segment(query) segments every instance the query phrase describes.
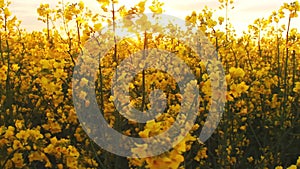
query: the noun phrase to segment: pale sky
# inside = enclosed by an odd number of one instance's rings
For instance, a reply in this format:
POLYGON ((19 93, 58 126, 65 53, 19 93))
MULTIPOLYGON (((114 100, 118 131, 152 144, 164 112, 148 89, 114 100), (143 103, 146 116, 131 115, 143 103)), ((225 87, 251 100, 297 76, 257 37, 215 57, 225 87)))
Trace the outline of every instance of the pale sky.
MULTIPOLYGON (((278 10, 281 5, 285 2, 291 3, 294 0, 234 0, 234 9, 230 10, 229 17, 237 33, 241 33, 243 30, 247 30, 247 26, 252 23, 255 19, 263 17, 267 18, 274 10, 278 10)), ((19 20, 22 20, 22 27, 28 30, 39 30, 45 26, 42 22, 37 20, 38 16, 36 10, 39 6, 40 3, 48 3, 53 7, 57 4, 58 0, 11 0, 12 2, 10 9, 14 15, 16 15, 19 20)), ((160 2, 164 2, 164 9, 166 14, 172 15, 183 19, 193 11, 201 11, 206 4, 209 8, 217 10, 216 15, 225 16, 225 12, 217 9, 219 5, 218 0, 160 0, 160 2)), ((93 10, 97 10, 100 6, 96 0, 84 0, 86 6, 93 10)), ((138 0, 120 0, 120 3, 130 6, 140 1, 138 0)), ((292 27, 296 27, 300 30, 300 18, 297 18, 292 21, 292 27)), ((79 2, 79 0, 74 0, 71 2, 79 2)), ((64 0, 64 2, 70 1, 72 0, 64 0)), ((147 0, 150 2, 152 0, 147 0)))

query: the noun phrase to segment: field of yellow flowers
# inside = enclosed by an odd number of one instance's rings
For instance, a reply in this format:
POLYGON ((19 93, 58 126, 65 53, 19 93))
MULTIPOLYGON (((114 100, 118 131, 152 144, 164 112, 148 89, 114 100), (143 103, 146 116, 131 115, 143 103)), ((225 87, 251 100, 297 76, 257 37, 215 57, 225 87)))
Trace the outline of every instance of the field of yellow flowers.
MULTIPOLYGON (((37 11, 39 15, 39 20, 45 24, 45 28, 41 31, 28 32, 22 28, 20 21, 10 12, 8 0, 0 0, 0 169, 9 168, 92 168, 109 169, 138 168, 163 169, 236 168, 273 168, 280 169, 284 168, 295 169, 300 168, 300 34, 296 28, 292 28, 293 21, 299 22, 298 14, 300 9, 299 2, 285 3, 271 14, 269 18, 260 18, 249 24, 248 30, 238 37, 229 21, 230 16, 213 19, 214 12, 207 7, 198 13, 194 12, 185 18, 189 25, 200 29, 214 46, 223 65, 226 76, 227 89, 225 110, 222 119, 214 133, 204 144, 197 140, 211 105, 211 79, 216 74, 208 74, 206 65, 195 56, 195 52, 175 39, 162 35, 147 33, 136 38, 127 38, 115 44, 98 63, 97 79, 94 81, 98 105, 109 125, 124 135, 143 138, 155 136, 169 128, 173 123, 180 110, 182 98, 174 78, 166 73, 155 69, 147 69, 137 74, 129 85, 130 102, 136 108, 142 111, 151 109, 148 93, 154 89, 161 89, 166 96, 167 104, 163 114, 157 118, 146 123, 138 123, 129 120, 119 114, 114 104, 115 97, 111 93, 111 81, 114 77, 113 73, 121 62, 135 52, 149 48, 156 48, 173 52, 190 67, 197 80, 192 82, 199 86, 200 103, 196 122, 186 137, 172 149, 160 155, 146 158, 129 158, 121 157, 104 150, 89 138, 79 122, 73 105, 72 78, 74 68, 87 40, 98 32, 105 23, 113 23, 122 16, 143 14, 147 7, 154 13, 163 13, 163 3, 154 0, 151 6, 146 6, 144 0, 128 9, 123 6, 118 9, 113 8, 118 1, 98 0, 100 13, 91 12, 83 3, 63 3, 61 0, 55 8, 50 8, 48 4, 41 4, 37 11), (284 18, 288 18, 288 23, 279 24, 284 18), (220 25, 225 27, 225 31, 219 30, 220 25)), ((85 106, 90 105, 88 92, 82 91, 78 97, 82 99, 85 106)), ((227 10, 234 4, 226 0, 220 0, 220 10, 227 10)), ((76 85, 84 87, 92 83, 87 79, 81 79, 76 85)), ((178 73, 185 70, 173 70, 178 73)), ((84 65, 88 71, 89 65, 84 65)), ((128 24, 142 24, 133 22, 128 24)))

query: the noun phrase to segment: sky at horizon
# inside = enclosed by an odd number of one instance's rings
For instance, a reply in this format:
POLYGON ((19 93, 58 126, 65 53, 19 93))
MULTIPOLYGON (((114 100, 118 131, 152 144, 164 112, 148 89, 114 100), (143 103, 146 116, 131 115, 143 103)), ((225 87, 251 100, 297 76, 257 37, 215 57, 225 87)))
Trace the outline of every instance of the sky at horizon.
MULTIPOLYGON (((230 21, 236 30, 237 34, 241 34, 243 31, 247 31, 248 24, 252 24, 255 19, 264 17, 267 18, 274 10, 278 10, 282 4, 286 2, 289 3, 294 0, 234 0, 234 9, 229 10, 229 15, 230 21)), ((13 15, 16 15, 18 19, 22 21, 21 27, 26 29, 30 31, 35 30, 40 30, 45 27, 45 24, 37 20, 38 16, 36 10, 41 3, 49 3, 53 8, 59 2, 55 0, 12 0, 12 5, 11 3, 10 9, 13 15)), ((218 16, 225 16, 225 10, 220 11, 218 8, 219 4, 218 0, 180 0, 176 1, 172 0, 160 0, 160 2, 164 2, 163 8, 166 14, 172 15, 183 19, 194 11, 199 12, 206 6, 211 9, 216 10, 215 15, 218 16)), ((100 6, 96 0, 83 1, 87 7, 93 10, 97 10, 100 6)), ((138 0, 119 0, 121 4, 125 4, 128 6, 132 6, 140 1, 138 0)), ((300 19, 299 17, 291 21, 292 22, 291 26, 300 29, 300 19)), ((80 0, 64 0, 64 2, 70 1, 74 3, 80 0)), ((152 1, 148 0, 150 2, 152 1)))

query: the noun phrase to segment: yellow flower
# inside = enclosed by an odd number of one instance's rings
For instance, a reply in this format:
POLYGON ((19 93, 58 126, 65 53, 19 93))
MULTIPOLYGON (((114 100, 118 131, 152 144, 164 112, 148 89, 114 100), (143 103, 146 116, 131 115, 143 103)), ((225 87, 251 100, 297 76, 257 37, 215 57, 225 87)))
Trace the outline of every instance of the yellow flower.
POLYGON ((24 163, 22 162, 24 162, 23 158, 22 153, 15 153, 12 159, 11 160, 13 161, 14 165, 16 168, 20 168, 24 167, 24 163))
POLYGON ((240 96, 240 92, 238 92, 238 89, 236 84, 232 84, 230 87, 230 91, 229 94, 232 94, 233 97, 236 98, 240 96))
POLYGON ((250 163, 254 160, 252 156, 251 156, 247 158, 248 162, 250 163))
POLYGON ((23 128, 24 124, 24 120, 16 120, 15 125, 16 128, 19 129, 23 128))
POLYGON ((60 124, 57 122, 50 122, 51 124, 50 123, 50 128, 49 128, 52 133, 55 134, 53 133, 57 133, 61 132, 62 129, 60 124))
POLYGON ((297 166, 300 167, 300 156, 299 156, 296 163, 297 166))
POLYGON ((150 10, 154 13, 161 14, 163 12, 162 7, 164 4, 164 3, 159 2, 156 0, 155 0, 152 2, 152 6, 149 7, 150 10))
POLYGON ((76 148, 70 145, 68 147, 69 154, 70 156, 78 158, 79 157, 79 153, 76 148))
POLYGON ((229 101, 233 101, 235 99, 231 96, 231 92, 226 92, 226 100, 229 101))
POLYGON ((56 69, 56 70, 53 75, 56 79, 59 79, 64 77, 65 73, 63 69, 56 69))
POLYGON ((50 161, 47 156, 43 153, 41 153, 41 158, 44 159, 42 160, 46 162, 45 167, 50 168, 52 168, 52 165, 50 161))
POLYGON ((4 72, 0 70, 0 80, 1 80, 5 81, 7 78, 6 72, 4 72))
POLYGON ((14 132, 15 128, 11 126, 9 126, 4 135, 4 138, 12 138, 10 137, 14 136, 14 132))
POLYGON ((246 129, 246 125, 245 127, 244 125, 240 127, 240 130, 245 131, 246 129))
POLYGON ((0 8, 3 8, 4 6, 4 0, 0 0, 0 8))
POLYGON ((137 6, 138 6, 141 12, 144 12, 145 8, 145 5, 146 1, 144 0, 145 1, 140 1, 137 6))
POLYGON ((239 93, 243 93, 247 92, 247 91, 249 88, 250 87, 246 85, 245 82, 240 82, 242 83, 238 84, 237 89, 239 93))
POLYGON ((54 152, 55 152, 54 145, 53 144, 49 144, 45 149, 44 147, 44 152, 48 154, 50 154, 54 152))
POLYGON ((131 158, 130 161, 130 165, 135 166, 137 166, 141 167, 144 163, 145 159, 143 159, 131 158))
POLYGON ((83 1, 80 1, 78 4, 78 5, 81 10, 84 9, 84 5, 83 1))
POLYGON ((0 147, 2 147, 2 146, 7 144, 11 142, 4 138, 2 139, 0 139, 0 147))
POLYGON ((151 168, 156 169, 164 169, 168 166, 165 166, 165 164, 163 160, 159 158, 160 159, 152 158, 148 158, 146 159, 147 165, 147 167, 153 169, 151 168))
POLYGON ((38 129, 33 129, 35 130, 28 130, 28 131, 30 135, 32 139, 33 137, 33 140, 37 140, 42 138, 45 136, 43 135, 42 135, 38 129))
POLYGON ((230 72, 231 76, 236 78, 241 77, 241 78, 244 77, 245 73, 243 69, 242 68, 238 68, 232 67, 229 69, 229 74, 230 72))
POLYGON ((144 130, 139 132, 139 136, 143 138, 148 138, 149 136, 150 129, 146 129, 144 130))
POLYGON ((176 151, 170 151, 172 152, 168 155, 171 157, 172 161, 172 164, 168 167, 172 169, 177 169, 179 167, 180 163, 184 161, 184 157, 176 151))
POLYGON ((174 147, 174 149, 176 149, 178 153, 182 153, 186 151, 186 145, 185 140, 182 140, 181 142, 174 147))
POLYGON ((297 166, 296 165, 292 165, 287 168, 288 169, 297 169, 297 166))
POLYGON ((208 80, 204 82, 202 87, 201 88, 202 92, 208 97, 212 95, 211 85, 211 81, 209 80, 208 80))
POLYGON ((54 137, 50 139, 51 144, 55 145, 58 141, 56 137, 54 137))
POLYGON ((77 128, 74 134, 75 137, 78 142, 82 142, 83 140, 82 133, 81 132, 81 128, 77 128))
POLYGON ((32 151, 28 157, 30 162, 35 161, 43 161, 43 159, 41 155, 41 152, 37 151, 34 151, 33 153, 32 151))
POLYGON ((227 85, 228 84, 230 84, 231 79, 231 75, 229 74, 228 73, 225 77, 227 85))
POLYGON ((4 13, 6 17, 11 16, 11 13, 8 8, 5 8, 4 11, 4 13))
POLYGON ((68 168, 78 168, 78 163, 77 158, 68 156, 66 160, 66 164, 68 168))
POLYGON ((218 20, 220 25, 223 23, 224 19, 224 17, 219 17, 218 20))
POLYGON ((194 159, 199 162, 201 159, 208 158, 207 154, 206 151, 207 153, 207 148, 205 147, 203 148, 201 148, 197 153, 197 154, 194 159))
POLYGON ((57 168, 59 169, 63 169, 63 164, 57 164, 57 168))
POLYGON ((19 140, 14 140, 13 143, 13 148, 14 150, 21 149, 23 146, 19 140))
POLYGON ((26 141, 30 136, 30 132, 29 134, 28 130, 21 130, 20 132, 16 134, 16 137, 19 139, 25 140, 26 141))
POLYGON ((295 86, 293 90, 294 92, 299 93, 300 93, 300 82, 296 82, 295 85, 295 86))
POLYGON ((41 59, 39 63, 42 65, 42 69, 51 69, 52 67, 52 65, 51 65, 49 60, 47 60, 43 59, 42 61, 41 59))
POLYGON ((12 67, 13 72, 14 71, 18 71, 20 67, 19 66, 18 64, 13 64, 12 67))
POLYGON ((5 65, 3 65, 0 70, 0 72, 6 72, 8 69, 9 68, 5 65))

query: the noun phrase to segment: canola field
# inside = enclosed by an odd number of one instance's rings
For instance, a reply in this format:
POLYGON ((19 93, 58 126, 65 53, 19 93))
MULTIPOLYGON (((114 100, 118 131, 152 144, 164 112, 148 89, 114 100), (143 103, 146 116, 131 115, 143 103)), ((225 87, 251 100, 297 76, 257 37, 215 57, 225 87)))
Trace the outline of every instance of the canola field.
MULTIPOLYGON (((242 35, 236 35, 234 27, 230 23, 230 15, 216 17, 213 10, 205 8, 200 12, 193 12, 185 18, 187 28, 200 30, 210 44, 194 42, 199 50, 214 49, 218 61, 201 59, 193 48, 174 37, 191 37, 189 31, 180 31, 176 25, 167 25, 173 36, 155 32, 164 32, 159 25, 153 25, 143 17, 146 10, 150 10, 155 17, 164 12, 163 2, 156 0, 147 5, 144 0, 129 8, 124 6, 116 8, 117 0, 98 0, 100 13, 93 12, 87 8, 84 2, 74 3, 65 3, 57 0, 57 6, 52 8, 47 4, 41 4, 37 11, 40 20, 44 25, 43 30, 26 31, 10 9, 10 1, 0 0, 0 169, 13 168, 33 169, 38 168, 70 169, 83 168, 118 169, 197 169, 220 168, 295 169, 300 168, 300 33, 292 24, 299 21, 300 5, 298 1, 283 4, 266 18, 259 18, 249 25, 242 35), (89 125, 80 122, 77 109, 86 110, 82 117, 93 118, 89 108, 96 105, 108 124, 102 125, 112 128, 124 136, 139 138, 143 141, 134 148, 126 148, 123 142, 102 134, 100 138, 91 138, 93 124, 89 125), (188 106, 197 110, 195 123, 186 123, 186 128, 190 129, 177 144, 161 154, 150 156, 147 148, 150 144, 156 145, 155 149, 160 150, 165 145, 169 145, 172 140, 156 141, 149 143, 147 139, 164 133, 176 123, 180 123, 189 117, 181 115, 180 111, 188 106), (153 106, 159 113, 154 119, 141 123, 127 117, 134 116, 127 108, 127 116, 120 113, 127 104, 144 113, 145 118, 153 106), (96 140, 105 138, 108 143, 117 142, 130 153, 137 154, 134 158, 117 155, 98 145, 96 140), (131 15, 124 23, 124 29, 131 31, 134 36, 118 39, 117 35, 118 19, 131 15), (102 58, 84 54, 92 37, 96 46, 112 47, 97 53, 102 58), (190 69, 180 68, 171 56, 156 60, 158 54, 164 54, 149 49, 168 51, 185 63, 190 69), (143 60, 152 65, 158 64, 173 74, 154 68, 146 68, 129 77, 124 71, 134 71, 144 67, 143 60), (213 129, 212 135, 203 142, 198 138, 204 125, 213 129), (205 123, 208 119, 210 111, 223 112, 220 116, 211 118, 219 123, 205 123), (101 34, 101 30, 108 24, 112 25, 109 36, 101 34), (226 92, 217 91, 213 93, 213 86, 225 87, 226 92), (181 75, 190 71, 194 75, 193 79, 181 75), (226 104, 213 110, 212 105, 223 102, 226 104), (136 28, 150 28, 137 35, 136 28), (156 89, 160 91, 154 93, 156 100, 151 99, 150 92, 156 89), (181 86, 190 94, 184 96, 180 91, 181 86), (127 97, 120 91, 123 87, 128 89, 127 97), (182 80, 188 82, 180 86, 177 82, 182 80), (76 66, 80 67, 80 72, 75 71, 76 66), (95 87, 91 95, 91 86, 95 87), (96 104, 92 99, 95 94, 96 104), (116 74, 119 65, 120 72, 116 74), (112 92, 111 88, 117 89, 112 92)), ((220 10, 230 10, 234 2, 226 0, 219 0, 220 10)), ((185 131, 185 128, 178 128, 177 131, 185 131)))

